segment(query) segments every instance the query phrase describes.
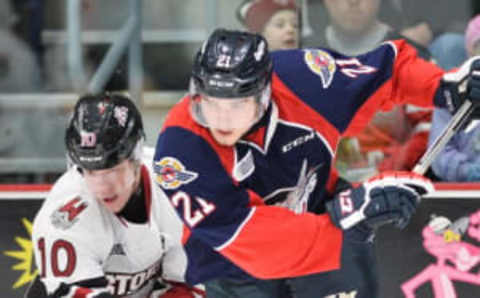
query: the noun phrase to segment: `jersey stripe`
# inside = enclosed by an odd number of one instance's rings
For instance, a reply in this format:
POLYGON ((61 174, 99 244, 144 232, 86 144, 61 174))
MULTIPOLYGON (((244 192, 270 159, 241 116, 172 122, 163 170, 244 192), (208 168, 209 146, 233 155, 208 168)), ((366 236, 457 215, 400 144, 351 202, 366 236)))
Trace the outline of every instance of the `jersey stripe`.
POLYGON ((328 121, 313 109, 306 104, 295 95, 281 80, 274 72, 272 77, 273 85, 275 87, 272 91, 272 95, 280 111, 279 118, 286 121, 298 123, 315 129, 319 135, 320 133, 328 143, 327 147, 331 152, 335 150, 337 143, 340 134, 336 128, 328 121), (302 114, 302 117, 297 116, 302 114))
POLYGON ((231 238, 226 241, 223 244, 216 247, 215 246, 215 250, 219 251, 229 246, 237 237, 240 232, 253 215, 256 209, 255 207, 252 207, 249 212, 249 213, 242 223, 239 225, 237 229, 234 233, 231 238))

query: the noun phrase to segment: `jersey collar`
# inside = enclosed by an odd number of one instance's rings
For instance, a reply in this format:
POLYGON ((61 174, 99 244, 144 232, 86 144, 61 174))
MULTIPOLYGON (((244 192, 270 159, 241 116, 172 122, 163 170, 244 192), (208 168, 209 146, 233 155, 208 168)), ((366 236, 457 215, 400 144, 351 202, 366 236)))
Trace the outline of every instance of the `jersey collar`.
POLYGON ((256 148, 261 152, 265 154, 267 153, 270 144, 277 126, 278 120, 278 107, 272 99, 271 103, 264 116, 258 123, 253 126, 251 130, 238 142, 240 143, 247 144, 256 148))

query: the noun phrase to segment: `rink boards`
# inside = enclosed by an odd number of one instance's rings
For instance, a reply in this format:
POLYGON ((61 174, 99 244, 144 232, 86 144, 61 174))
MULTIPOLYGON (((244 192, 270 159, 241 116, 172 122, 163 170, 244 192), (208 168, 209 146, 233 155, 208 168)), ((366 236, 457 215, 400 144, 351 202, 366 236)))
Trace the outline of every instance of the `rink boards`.
MULTIPOLYGON (((388 227, 380 230, 376 240, 379 266, 379 278, 381 282, 381 297, 398 298, 406 297, 404 293, 409 292, 419 298, 440 296, 455 293, 457 297, 480 297, 480 211, 478 215, 478 225, 472 215, 480 210, 480 184, 445 184, 436 184, 437 191, 427 199, 424 199, 410 225, 406 229, 401 231, 388 227), (446 217, 440 222, 445 222, 447 217, 451 222, 461 222, 461 218, 469 218, 469 225, 465 231, 447 231, 433 239, 426 237, 422 232, 434 215, 446 217), (435 245, 444 249, 426 249, 433 241, 437 241, 435 245), (479 239, 471 236, 477 229, 479 239)), ((0 273, 2 277, 0 284, 1 297, 21 298, 36 273, 32 250, 34 245, 30 240, 32 222, 50 188, 50 185, 0 185, 0 244, 0 273)))

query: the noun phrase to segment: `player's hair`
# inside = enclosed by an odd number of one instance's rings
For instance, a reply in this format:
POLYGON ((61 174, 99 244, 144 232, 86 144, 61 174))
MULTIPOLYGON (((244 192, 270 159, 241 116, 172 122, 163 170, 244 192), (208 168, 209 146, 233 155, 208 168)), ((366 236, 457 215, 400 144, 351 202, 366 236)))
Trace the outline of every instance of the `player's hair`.
POLYGON ((128 158, 139 161, 142 155, 143 141, 145 137, 141 115, 133 102, 124 94, 107 92, 96 95, 86 95, 81 97, 76 104, 66 130, 65 141, 69 160, 81 169, 94 170, 111 168, 128 158))

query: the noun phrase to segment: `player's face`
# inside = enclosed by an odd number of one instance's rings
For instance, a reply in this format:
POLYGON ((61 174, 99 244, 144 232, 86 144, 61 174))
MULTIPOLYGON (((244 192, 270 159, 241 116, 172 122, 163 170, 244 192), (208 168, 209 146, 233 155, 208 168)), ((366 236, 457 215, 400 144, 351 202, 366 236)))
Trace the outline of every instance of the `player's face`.
POLYGON ((346 34, 356 34, 361 33, 369 29, 371 25, 377 21, 377 16, 380 4, 380 0, 325 0, 324 2, 332 23, 346 34))
POLYGON ((299 44, 298 31, 299 31, 298 20, 298 15, 292 10, 281 10, 273 15, 270 19, 266 24, 262 33, 268 43, 270 51, 271 50, 289 49, 298 48, 299 44))
POLYGON ((135 163, 127 159, 112 168, 100 170, 83 170, 83 175, 89 190, 99 202, 105 206, 110 211, 114 213, 121 211, 128 201, 138 184, 139 179, 137 178, 139 172, 135 163))
POLYGON ((203 96, 200 102, 202 113, 213 137, 219 144, 229 146, 234 145, 250 128, 254 123, 257 118, 258 112, 258 105, 253 96, 240 99, 228 99, 203 96))

